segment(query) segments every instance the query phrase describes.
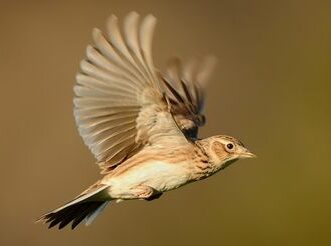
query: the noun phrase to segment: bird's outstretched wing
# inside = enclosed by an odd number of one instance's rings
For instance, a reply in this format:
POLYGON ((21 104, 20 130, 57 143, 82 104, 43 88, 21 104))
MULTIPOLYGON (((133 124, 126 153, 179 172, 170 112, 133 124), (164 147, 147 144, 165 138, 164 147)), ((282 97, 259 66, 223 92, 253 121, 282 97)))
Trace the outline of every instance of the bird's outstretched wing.
POLYGON ((107 33, 103 34, 99 29, 93 29, 93 46, 89 45, 86 52, 87 58, 80 63, 81 70, 76 79, 74 105, 74 113, 79 132, 85 143, 96 157, 98 163, 104 172, 108 172, 128 158, 140 151, 145 145, 155 143, 160 144, 163 139, 175 138, 174 144, 182 144, 197 137, 197 128, 204 124, 204 117, 201 113, 203 106, 202 84, 206 81, 212 64, 211 59, 202 66, 197 66, 196 62, 191 62, 182 68, 178 60, 170 61, 166 74, 161 74, 155 69, 152 58, 152 38, 156 21, 155 16, 149 15, 141 19, 137 13, 131 11, 123 21, 123 29, 119 28, 117 17, 113 15, 107 20, 107 33))
POLYGON ((98 29, 93 29, 93 36, 94 46, 88 46, 86 52, 87 58, 80 63, 81 70, 76 79, 77 83, 74 88, 75 95, 74 102, 74 113, 79 132, 85 143, 95 156, 103 172, 107 172, 140 150, 144 145, 162 141, 163 137, 174 137, 178 138, 174 143, 188 142, 176 124, 170 112, 168 102, 159 87, 159 79, 153 64, 151 50, 152 37, 156 20, 153 15, 148 15, 140 21, 138 13, 133 12, 127 15, 123 23, 123 34, 119 28, 117 18, 112 15, 107 22, 107 34, 105 35, 98 29))
POLYGON ((161 76, 161 82, 171 105, 171 112, 174 116, 176 122, 187 138, 197 139, 198 127, 205 125, 205 116, 201 113, 203 113, 204 100, 205 98, 203 89, 208 80, 216 62, 216 58, 211 56, 206 58, 199 64, 196 60, 192 60, 183 66, 178 58, 173 58, 168 64, 166 73, 161 76))

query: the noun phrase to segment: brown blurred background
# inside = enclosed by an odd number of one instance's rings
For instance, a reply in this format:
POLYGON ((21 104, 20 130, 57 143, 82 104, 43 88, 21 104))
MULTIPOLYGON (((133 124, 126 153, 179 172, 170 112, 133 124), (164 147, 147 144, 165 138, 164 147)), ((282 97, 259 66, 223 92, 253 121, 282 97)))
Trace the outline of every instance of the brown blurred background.
POLYGON ((330 245, 331 218, 330 105, 331 1, 239 1, 112 1, 103 1, 0 1, 0 14, 1 128, 0 132, 1 196, 0 245, 227 245, 330 245), (80 226, 77 230, 48 230, 41 224, 34 224, 34 220, 42 213, 59 205, 75 196, 99 177, 99 171, 92 156, 78 135, 72 114, 72 102, 74 77, 86 46, 90 42, 91 30, 96 26, 103 28, 107 15, 114 13, 121 18, 132 9, 144 14, 152 13, 159 19, 154 44, 155 63, 162 67, 170 56, 175 55, 184 58, 214 54, 219 58, 217 69, 207 89, 207 125, 201 132, 203 137, 219 133, 236 136, 258 155, 258 159, 241 161, 211 178, 168 193, 158 200, 151 202, 135 201, 112 205, 89 227, 80 226))

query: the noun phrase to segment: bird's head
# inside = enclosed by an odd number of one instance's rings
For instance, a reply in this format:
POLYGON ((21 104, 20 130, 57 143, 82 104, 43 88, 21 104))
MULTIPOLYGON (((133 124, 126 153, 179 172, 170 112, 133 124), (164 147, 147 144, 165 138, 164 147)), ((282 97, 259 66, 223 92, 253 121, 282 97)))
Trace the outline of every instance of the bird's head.
POLYGON ((235 161, 239 159, 250 158, 257 157, 246 148, 244 146, 242 142, 233 137, 223 135, 219 135, 215 136, 205 139, 208 140, 207 149, 209 157, 214 165, 218 168, 216 170, 223 169, 235 161))

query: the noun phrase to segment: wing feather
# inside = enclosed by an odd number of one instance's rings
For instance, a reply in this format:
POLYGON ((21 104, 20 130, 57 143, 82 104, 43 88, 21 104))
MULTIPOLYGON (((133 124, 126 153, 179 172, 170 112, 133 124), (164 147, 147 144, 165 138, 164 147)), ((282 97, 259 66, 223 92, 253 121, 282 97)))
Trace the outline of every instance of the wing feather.
POLYGON ((141 49, 142 55, 146 63, 147 67, 147 69, 150 75, 152 80, 156 81, 157 79, 154 68, 151 46, 152 48, 152 38, 153 36, 156 23, 156 19, 155 17, 151 15, 147 15, 143 20, 141 26, 141 28, 139 33, 139 37, 141 45, 141 49))
POLYGON ((181 64, 180 60, 176 58, 172 59, 168 64, 167 71, 162 77, 163 86, 165 89, 171 105, 171 112, 180 128, 187 137, 195 139, 197 138, 198 128, 205 124, 205 118, 202 113, 204 102, 204 96, 203 87, 208 79, 214 67, 216 61, 214 57, 208 57, 199 66, 196 60, 192 60, 183 66, 181 64))
POLYGON ((90 149, 96 158, 101 168, 106 172, 110 171, 124 160, 138 151, 146 144, 160 143, 169 137, 178 139, 177 144, 188 141, 177 126, 168 109, 167 102, 159 86, 160 82, 155 70, 152 58, 152 40, 156 20, 154 16, 149 15, 141 19, 137 13, 132 12, 124 19, 123 32, 119 27, 117 16, 111 15, 107 22, 107 35, 103 34, 100 30, 95 28, 92 33, 93 45, 88 45, 86 49, 86 59, 80 63, 81 72, 77 74, 76 79, 77 83, 74 88, 74 113, 79 132, 85 143, 90 149))

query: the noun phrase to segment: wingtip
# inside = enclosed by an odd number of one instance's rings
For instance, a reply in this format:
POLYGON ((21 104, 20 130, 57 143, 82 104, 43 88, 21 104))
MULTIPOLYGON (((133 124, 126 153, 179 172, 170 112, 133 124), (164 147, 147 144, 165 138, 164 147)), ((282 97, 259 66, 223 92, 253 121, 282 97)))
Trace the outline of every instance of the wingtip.
POLYGON ((147 14, 145 18, 147 18, 153 20, 157 20, 157 18, 155 17, 156 16, 150 13, 148 14, 147 14))
POLYGON ((153 30, 157 22, 157 18, 152 14, 148 14, 143 18, 142 23, 141 25, 143 26, 145 25, 152 26, 151 30, 152 28, 153 30))
POLYGON ((92 30, 92 36, 94 41, 97 40, 98 40, 98 38, 102 35, 102 31, 98 28, 94 27, 92 30))
POLYGON ((112 14, 108 16, 110 17, 107 18, 107 21, 117 21, 118 19, 118 17, 116 15, 112 14))
POLYGON ((125 19, 134 18, 136 18, 140 16, 138 12, 134 11, 130 11, 125 17, 125 19))
POLYGON ((106 28, 107 28, 109 33, 111 33, 111 32, 117 25, 118 21, 118 17, 113 14, 111 14, 106 20, 106 28))

